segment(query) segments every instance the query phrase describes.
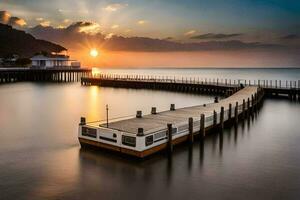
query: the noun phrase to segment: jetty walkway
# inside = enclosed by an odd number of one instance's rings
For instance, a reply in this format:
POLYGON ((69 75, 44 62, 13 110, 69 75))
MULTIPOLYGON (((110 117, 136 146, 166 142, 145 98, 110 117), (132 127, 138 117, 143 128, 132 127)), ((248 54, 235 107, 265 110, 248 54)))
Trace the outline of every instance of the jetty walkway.
MULTIPOLYGON (((230 117, 233 117, 232 109, 232 105, 240 105, 239 110, 240 112, 243 111, 242 105, 245 104, 245 109, 247 109, 246 104, 249 99, 249 106, 253 102, 258 88, 256 87, 246 87, 231 96, 216 103, 176 109, 174 104, 171 104, 169 111, 166 111, 157 113, 155 107, 151 110, 153 114, 142 116, 142 113, 137 113, 137 117, 130 119, 114 122, 108 124, 109 128, 118 130, 134 134, 138 134, 138 128, 143 128, 143 133, 146 135, 155 131, 166 128, 166 124, 170 123, 173 124, 177 124, 182 122, 186 122, 188 118, 192 117, 194 119, 197 126, 200 126, 200 115, 203 114, 209 118, 207 121, 213 121, 214 111, 217 119, 216 123, 220 122, 221 109, 223 106, 223 115, 227 117, 223 118, 226 122, 230 113, 230 117), (231 113, 228 112, 231 110, 231 113)), ((101 125, 106 127, 106 124, 101 125)))

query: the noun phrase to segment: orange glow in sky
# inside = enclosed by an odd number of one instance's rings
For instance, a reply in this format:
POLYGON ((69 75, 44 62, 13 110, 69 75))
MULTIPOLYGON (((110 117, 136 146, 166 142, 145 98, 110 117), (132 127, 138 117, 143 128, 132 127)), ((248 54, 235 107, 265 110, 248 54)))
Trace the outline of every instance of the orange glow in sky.
POLYGON ((98 52, 98 56, 96 58, 91 56, 90 52, 92 48, 84 50, 70 51, 69 52, 71 56, 78 59, 84 67, 92 67, 109 68, 113 67, 118 68, 128 68, 135 67, 133 68, 154 67, 225 67, 255 67, 268 66, 285 65, 290 62, 293 57, 284 59, 277 54, 281 53, 271 52, 242 51, 214 51, 192 52, 137 52, 115 51, 105 51, 101 48, 101 53, 98 52))

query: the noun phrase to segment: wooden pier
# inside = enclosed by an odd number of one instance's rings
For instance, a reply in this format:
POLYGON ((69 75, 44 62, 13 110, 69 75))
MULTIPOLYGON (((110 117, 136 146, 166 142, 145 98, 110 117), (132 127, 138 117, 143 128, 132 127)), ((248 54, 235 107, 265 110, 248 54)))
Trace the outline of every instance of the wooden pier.
MULTIPOLYGON (((169 111, 160 112, 155 114, 147 115, 144 116, 140 113, 138 117, 131 119, 114 122, 108 124, 108 127, 113 129, 120 130, 130 133, 134 134, 138 134, 138 128, 143 128, 143 133, 146 135, 150 133, 160 129, 165 128, 165 125, 170 123, 173 124, 179 123, 183 121, 187 121, 187 119, 192 118, 199 118, 202 113, 206 116, 213 116, 214 111, 220 111, 223 106, 223 110, 229 110, 229 105, 232 104, 238 103, 238 105, 243 105, 243 100, 247 100, 251 98, 252 94, 254 96, 258 89, 257 87, 247 87, 227 98, 222 100, 218 103, 207 104, 204 106, 202 105, 177 109, 176 109, 174 104, 171 104, 169 111)), ((220 116, 221 111, 218 115, 220 116)), ((220 122, 220 119, 217 120, 220 122)))
POLYGON ((86 77, 91 76, 92 71, 90 70, 92 69, 82 68, 69 68, 66 67, 62 68, 41 69, 25 68, 7 68, 1 69, 0 67, 0 84, 18 82, 30 81, 37 82, 79 82, 81 79, 81 77, 86 77))
POLYGON ((209 130, 215 130, 223 134, 224 125, 238 124, 239 120, 244 120, 250 117, 253 113, 257 112, 264 95, 264 91, 261 87, 253 86, 248 86, 241 89, 230 96, 215 103, 177 109, 174 104, 170 104, 170 111, 157 112, 155 107, 151 107, 151 114, 143 116, 142 111, 137 111, 135 118, 125 119, 108 123, 95 122, 89 123, 85 121, 85 118, 81 118, 81 122, 79 126, 79 140, 82 146, 89 146, 98 147, 142 158, 150 155, 154 153, 166 149, 170 154, 173 150, 173 145, 181 143, 185 141, 194 142, 194 137, 198 137, 201 141, 209 130))
POLYGON ((220 95, 229 96, 243 87, 250 86, 256 86, 264 89, 265 94, 268 96, 284 96, 288 97, 292 100, 300 99, 300 80, 294 81, 272 80, 242 80, 220 79, 209 79, 189 78, 183 77, 181 78, 168 76, 162 77, 164 76, 138 75, 116 75, 102 74, 97 76, 82 77, 81 82, 82 85, 97 85, 105 87, 130 88, 141 89, 166 90, 180 92, 185 92, 201 94, 216 94, 220 95))

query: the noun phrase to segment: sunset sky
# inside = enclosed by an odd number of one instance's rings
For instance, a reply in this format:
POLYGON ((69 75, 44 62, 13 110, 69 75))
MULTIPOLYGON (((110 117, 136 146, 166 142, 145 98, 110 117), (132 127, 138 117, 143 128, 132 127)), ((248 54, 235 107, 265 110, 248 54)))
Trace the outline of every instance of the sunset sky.
POLYGON ((86 0, 0 0, 0 22, 12 25, 16 28, 25 30, 36 37, 58 43, 68 48, 72 57, 78 59, 86 66, 117 67, 232 67, 295 67, 300 66, 299 52, 300 46, 300 1, 292 0, 267 0, 263 1, 255 0, 187 0, 183 1, 177 0, 134 0, 120 1, 86 0), (99 55, 95 58, 90 56, 89 51, 93 48, 98 49, 99 55))

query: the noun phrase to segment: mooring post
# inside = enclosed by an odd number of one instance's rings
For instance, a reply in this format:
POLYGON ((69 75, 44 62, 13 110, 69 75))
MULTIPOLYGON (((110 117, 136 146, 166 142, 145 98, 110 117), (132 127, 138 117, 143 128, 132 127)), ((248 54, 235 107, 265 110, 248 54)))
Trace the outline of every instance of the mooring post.
POLYGON ((192 143, 193 143, 194 139, 193 130, 193 119, 191 116, 188 120, 189 130, 189 142, 192 143))
POLYGON ((172 153, 173 151, 172 136, 172 124, 167 124, 168 132, 168 153, 172 153))
POLYGON ((142 118, 142 111, 137 111, 136 114, 136 118, 142 118))
POLYGON ((215 103, 219 103, 219 101, 218 97, 215 97, 214 102, 215 103))
POLYGON ((157 114, 156 109, 156 107, 152 107, 151 110, 151 114, 157 114))
POLYGON ((204 139, 205 135, 205 115, 203 114, 201 114, 200 121, 200 140, 203 139, 204 139))
POLYGON ((170 111, 175 111, 175 104, 171 104, 170 107, 170 111))
POLYGON ((106 125, 108 129, 109 123, 109 111, 108 104, 106 104, 106 125))
POLYGON ((142 128, 138 128, 138 131, 137 136, 144 136, 144 129, 142 128))
POLYGON ((220 128, 221 132, 223 132, 224 126, 224 108, 222 105, 220 113, 220 128))
POLYGON ((238 102, 236 102, 235 109, 235 123, 237 126, 238 122, 238 102))
POLYGON ((81 117, 80 120, 80 124, 78 125, 85 125, 86 123, 86 118, 85 117, 81 117))

